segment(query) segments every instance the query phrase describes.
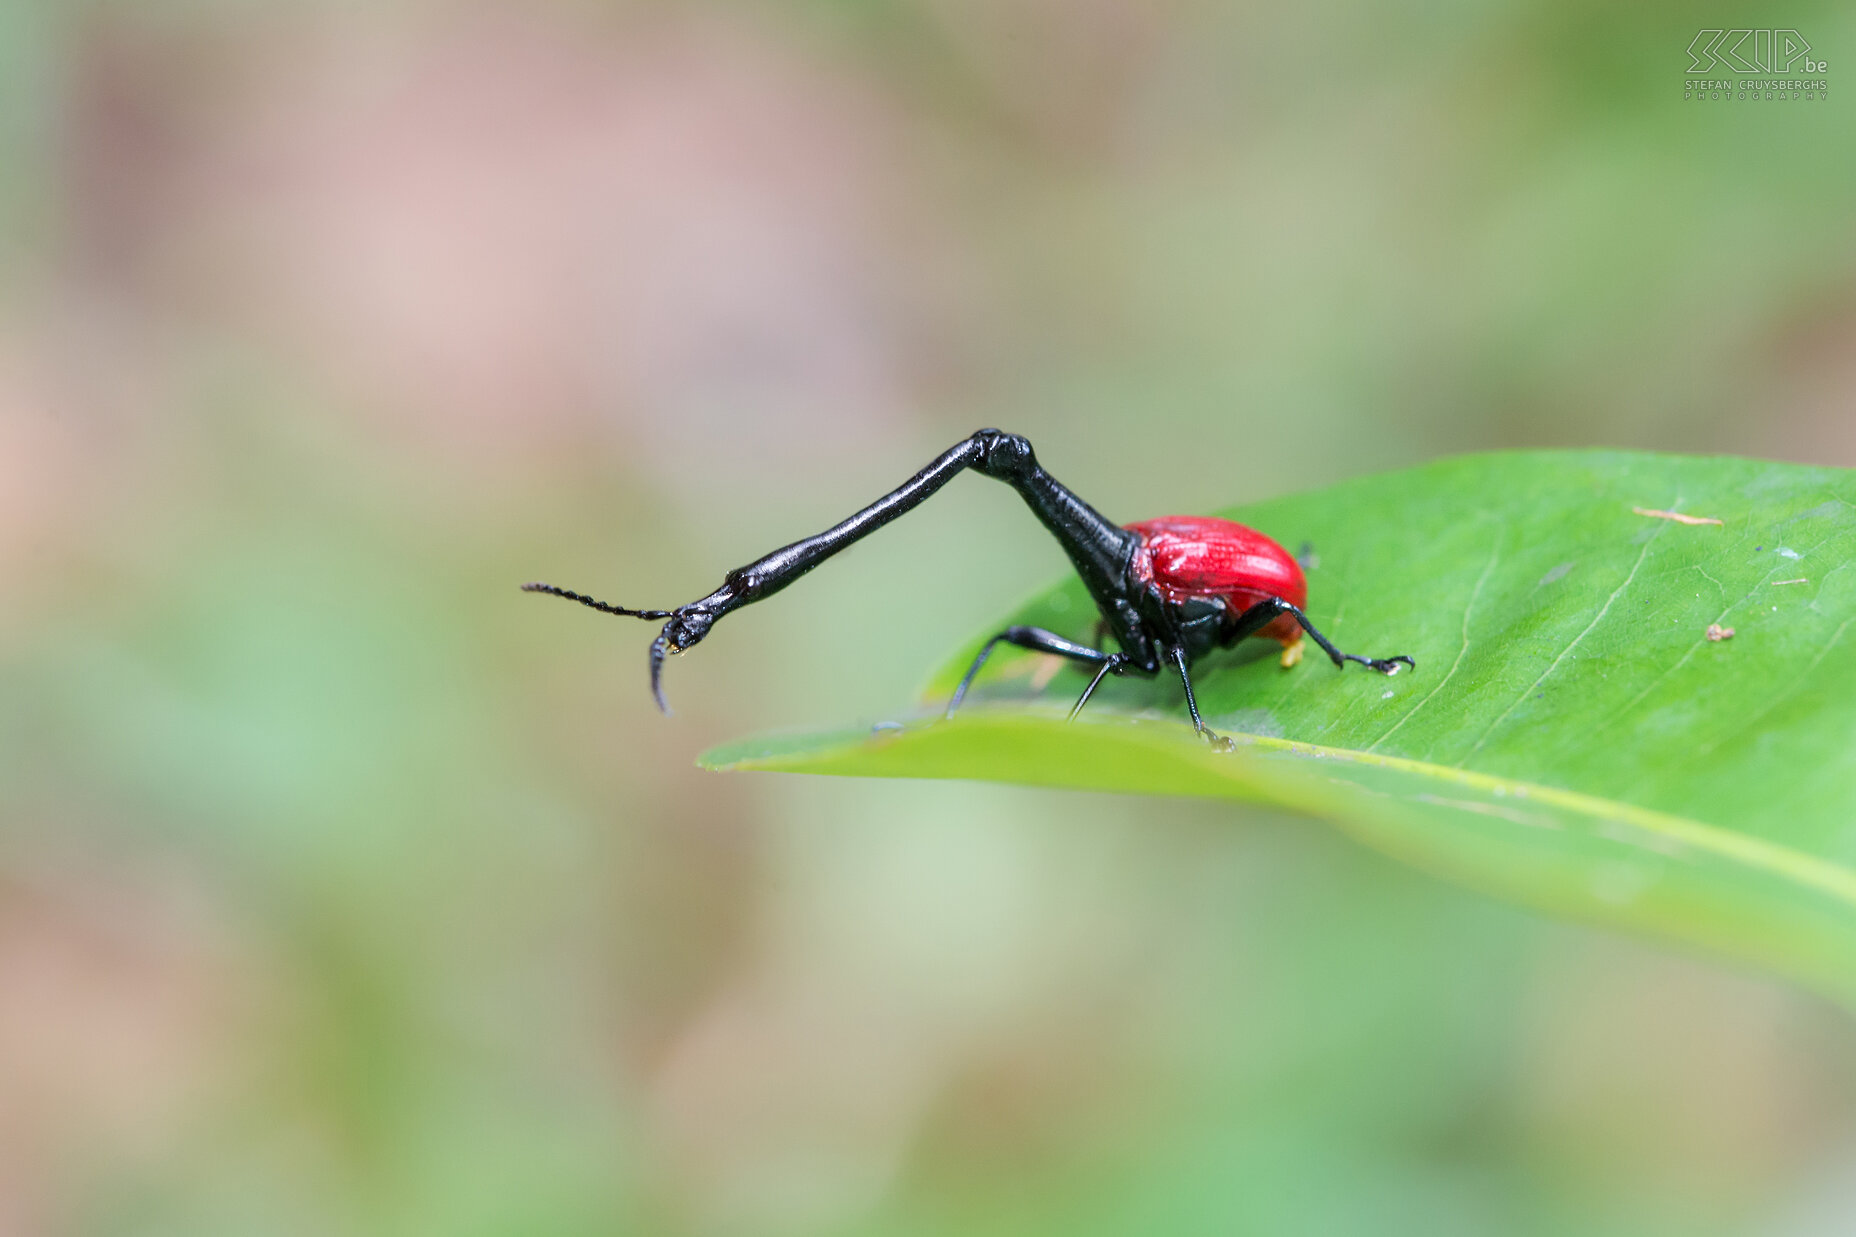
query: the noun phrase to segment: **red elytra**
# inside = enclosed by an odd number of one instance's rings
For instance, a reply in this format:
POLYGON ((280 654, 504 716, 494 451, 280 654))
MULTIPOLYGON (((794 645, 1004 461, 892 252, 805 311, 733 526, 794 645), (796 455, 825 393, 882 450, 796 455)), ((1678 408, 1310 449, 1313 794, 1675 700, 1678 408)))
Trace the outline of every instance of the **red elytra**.
MULTIPOLYGON (((1306 603, 1306 579, 1296 559, 1274 540, 1246 526, 1216 517, 1170 516, 1125 525, 1144 541, 1132 563, 1138 581, 1155 584, 1168 601, 1177 602, 1193 597, 1222 598, 1237 613, 1273 595, 1301 609, 1306 603)), ((1284 614, 1256 633, 1258 637, 1278 640, 1284 645, 1286 665, 1302 639, 1302 630, 1294 619, 1284 614)))

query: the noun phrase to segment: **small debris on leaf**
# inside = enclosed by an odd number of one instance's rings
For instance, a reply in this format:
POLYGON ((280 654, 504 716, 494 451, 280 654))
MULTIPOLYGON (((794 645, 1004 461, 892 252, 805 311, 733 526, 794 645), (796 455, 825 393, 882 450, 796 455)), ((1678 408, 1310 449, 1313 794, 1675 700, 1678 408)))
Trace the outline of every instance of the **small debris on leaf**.
POLYGON ((1730 639, 1735 635, 1735 629, 1715 623, 1709 625, 1706 631, 1706 638, 1714 643, 1730 639))
POLYGON ((1306 570, 1316 570, 1320 564, 1320 559, 1312 541, 1303 540, 1298 548, 1296 559, 1299 566, 1306 570))
POLYGON ((1690 525, 1723 525, 1723 520, 1715 518, 1694 516, 1667 510, 1632 507, 1633 512, 1641 516, 1671 520, 1690 525))
POLYGON ((1801 578, 1790 579, 1773 582, 1775 586, 1802 584, 1809 582, 1808 578, 1800 577, 1801 578))

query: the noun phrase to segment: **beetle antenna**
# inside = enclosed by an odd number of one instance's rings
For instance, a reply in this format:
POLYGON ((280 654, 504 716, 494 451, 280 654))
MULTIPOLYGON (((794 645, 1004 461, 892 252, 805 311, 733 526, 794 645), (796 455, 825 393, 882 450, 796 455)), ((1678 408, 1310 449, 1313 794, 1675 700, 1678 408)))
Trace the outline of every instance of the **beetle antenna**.
POLYGON ((671 618, 674 612, 662 610, 646 610, 630 609, 602 602, 584 595, 541 582, 532 582, 521 585, 523 591, 549 594, 576 602, 608 614, 654 620, 671 618))

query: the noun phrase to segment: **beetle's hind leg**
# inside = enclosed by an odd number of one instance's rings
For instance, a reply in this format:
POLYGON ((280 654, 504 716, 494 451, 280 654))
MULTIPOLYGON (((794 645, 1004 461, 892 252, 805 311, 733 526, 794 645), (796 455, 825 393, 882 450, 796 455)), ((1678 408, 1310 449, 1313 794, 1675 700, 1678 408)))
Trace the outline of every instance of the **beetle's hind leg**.
POLYGON ((1098 667, 1098 672, 1071 712, 1072 719, 1087 701, 1103 678, 1120 670, 1130 660, 1122 653, 1110 653, 1075 642, 1042 628, 1014 625, 991 637, 982 647, 956 689, 946 709, 945 717, 951 718, 996 645, 1002 642, 1098 667))
POLYGON ((1284 615, 1290 616, 1338 667, 1351 660, 1387 675, 1396 674, 1401 663, 1415 670, 1415 662, 1409 655, 1398 655, 1388 658, 1373 658, 1341 651, 1315 627, 1302 610, 1281 598, 1272 597, 1257 603, 1245 610, 1237 619, 1227 641, 1231 643, 1260 631, 1271 622, 1284 615))

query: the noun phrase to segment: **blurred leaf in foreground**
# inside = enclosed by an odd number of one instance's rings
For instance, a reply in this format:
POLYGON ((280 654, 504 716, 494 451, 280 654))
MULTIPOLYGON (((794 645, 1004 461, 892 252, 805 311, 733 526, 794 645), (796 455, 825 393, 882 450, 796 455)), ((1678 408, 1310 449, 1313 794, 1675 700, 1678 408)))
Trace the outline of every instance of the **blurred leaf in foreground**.
MULTIPOLYGON (((707 767, 960 779, 1261 801, 1325 818, 1370 845, 1446 878, 1551 910, 1680 938, 1771 966, 1847 1001, 1856 1001, 1856 638, 1846 638, 1856 615, 1856 473, 1732 458, 1690 458, 1616 452, 1554 452, 1467 457, 1224 512, 1293 546, 1311 540, 1320 564, 1310 572, 1310 616, 1343 647, 1370 653, 1412 652, 1420 669, 1394 678, 1334 669, 1316 656, 1285 672, 1263 641, 1199 662, 1194 679, 1208 722, 1242 741, 1237 752, 1214 752, 1191 736, 1177 682, 1112 680, 1074 725, 1060 719, 1080 687, 1079 672, 1001 656, 960 720, 737 742, 705 755, 707 767)), ((1088 635, 1095 611, 1073 578, 1003 618, 1088 635)), ((941 702, 987 632, 959 651, 933 678, 926 699, 941 702)))

